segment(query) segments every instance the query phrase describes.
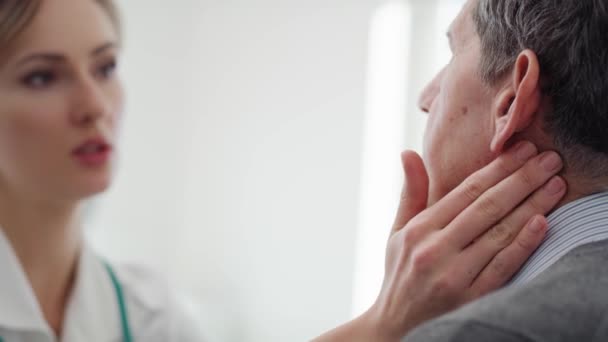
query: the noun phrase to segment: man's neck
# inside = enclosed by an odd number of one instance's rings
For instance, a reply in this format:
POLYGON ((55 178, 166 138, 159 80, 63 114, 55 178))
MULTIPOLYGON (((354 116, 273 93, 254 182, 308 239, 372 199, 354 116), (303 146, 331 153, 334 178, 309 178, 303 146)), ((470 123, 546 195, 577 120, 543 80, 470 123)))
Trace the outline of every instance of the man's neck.
POLYGON ((78 221, 77 203, 53 203, 49 201, 31 201, 24 196, 8 195, 8 190, 0 193, 0 225, 14 250, 19 261, 32 287, 45 318, 58 337, 60 334, 67 302, 74 280, 78 257, 80 252, 82 237, 78 221))
POLYGON ((577 200, 591 195, 597 193, 601 192, 608 191, 608 186, 597 182, 587 182, 583 180, 579 177, 566 175, 562 175, 568 185, 568 189, 566 194, 558 204, 551 210, 549 214, 568 204, 577 200))

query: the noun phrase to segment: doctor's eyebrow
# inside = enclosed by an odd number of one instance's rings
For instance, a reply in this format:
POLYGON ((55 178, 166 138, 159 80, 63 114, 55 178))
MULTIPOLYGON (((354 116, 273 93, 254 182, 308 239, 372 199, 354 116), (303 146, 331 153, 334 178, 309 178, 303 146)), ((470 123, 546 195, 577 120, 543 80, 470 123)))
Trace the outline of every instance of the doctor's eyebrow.
MULTIPOLYGON (((66 61, 66 57, 59 53, 35 53, 22 58, 18 63, 17 61, 17 66, 19 66, 35 60, 42 60, 47 62, 56 63, 63 63, 66 61)), ((106 51, 117 47, 117 44, 113 42, 108 42, 96 48, 91 52, 91 56, 95 57, 101 54, 106 51)))

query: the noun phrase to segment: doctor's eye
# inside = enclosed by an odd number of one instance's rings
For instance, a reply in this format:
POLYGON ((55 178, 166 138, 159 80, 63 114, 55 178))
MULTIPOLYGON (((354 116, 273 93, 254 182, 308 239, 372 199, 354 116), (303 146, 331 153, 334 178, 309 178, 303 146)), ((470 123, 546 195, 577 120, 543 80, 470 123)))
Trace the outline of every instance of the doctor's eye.
POLYGON ((52 71, 44 70, 38 70, 33 72, 32 72, 25 76, 22 81, 27 87, 34 89, 41 89, 45 88, 49 86, 56 80, 56 76, 52 71))
POLYGON ((97 71, 99 76, 104 79, 108 79, 112 77, 115 72, 117 68, 117 63, 116 59, 111 59, 109 62, 105 63, 100 67, 99 67, 97 71))

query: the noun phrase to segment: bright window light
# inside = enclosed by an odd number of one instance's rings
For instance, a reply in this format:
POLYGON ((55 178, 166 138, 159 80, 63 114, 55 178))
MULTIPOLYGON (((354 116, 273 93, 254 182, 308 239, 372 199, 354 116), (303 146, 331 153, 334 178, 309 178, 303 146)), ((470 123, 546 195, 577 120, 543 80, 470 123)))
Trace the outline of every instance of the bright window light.
POLYGON ((410 53, 423 51, 430 56, 424 58, 424 69, 436 72, 449 61, 451 55, 445 33, 462 6, 465 0, 445 0, 429 1, 424 8, 407 0, 392 0, 377 9, 370 22, 367 98, 360 193, 360 204, 354 281, 352 314, 356 317, 372 305, 381 288, 384 271, 384 260, 387 237, 395 214, 403 177, 399 157, 401 150, 406 146, 420 146, 421 131, 427 118, 423 115, 405 115, 415 107, 413 103, 408 103, 408 98, 414 100, 417 96, 408 96, 410 91, 420 91, 412 85, 429 81, 434 75, 421 75, 408 69, 410 65, 410 53), (422 8, 436 15, 430 20, 416 20, 416 32, 411 32, 415 11, 422 8), (428 50, 421 47, 428 46, 428 38, 435 39, 428 50))
POLYGON ((372 18, 369 39, 368 79, 366 116, 364 123, 364 137, 362 174, 361 179, 359 221, 353 295, 353 312, 356 316, 369 307, 380 289, 383 272, 384 249, 394 210, 394 199, 398 197, 400 177, 398 156, 404 140, 403 117, 406 108, 407 80, 407 65, 410 35, 410 4, 399 1, 391 1, 379 8, 372 18))

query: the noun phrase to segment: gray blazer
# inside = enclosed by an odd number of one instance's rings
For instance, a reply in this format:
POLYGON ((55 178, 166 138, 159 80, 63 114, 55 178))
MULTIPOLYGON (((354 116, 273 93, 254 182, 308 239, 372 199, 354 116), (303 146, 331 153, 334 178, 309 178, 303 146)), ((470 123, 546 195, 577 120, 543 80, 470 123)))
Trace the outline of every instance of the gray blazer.
POLYGON ((431 342, 435 341, 468 342, 486 341, 493 342, 608 342, 608 241, 601 241, 576 248, 530 282, 522 285, 507 287, 467 305, 457 310, 421 325, 404 338, 402 342, 431 342))

